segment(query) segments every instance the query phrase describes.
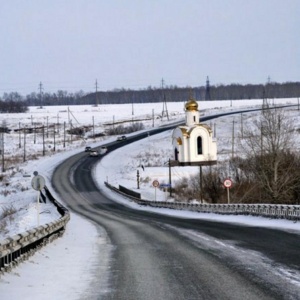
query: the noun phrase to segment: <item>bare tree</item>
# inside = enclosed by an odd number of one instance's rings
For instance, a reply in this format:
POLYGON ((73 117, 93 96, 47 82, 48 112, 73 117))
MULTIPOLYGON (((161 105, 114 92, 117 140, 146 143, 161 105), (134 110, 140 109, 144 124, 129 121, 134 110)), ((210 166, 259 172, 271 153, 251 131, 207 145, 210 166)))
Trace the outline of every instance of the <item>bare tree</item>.
POLYGON ((220 163, 216 166, 210 166, 205 169, 203 173, 202 179, 203 181, 202 183, 203 195, 206 202, 215 203, 220 203, 225 201, 226 199, 224 197, 225 193, 224 192, 224 188, 222 183, 226 176, 225 174, 226 172, 224 168, 224 164, 220 163))
POLYGON ((297 167, 299 158, 298 154, 294 152, 294 136, 296 133, 294 130, 293 121, 285 115, 284 110, 278 109, 270 109, 267 107, 258 119, 254 121, 252 128, 249 128, 244 131, 244 137, 241 141, 242 152, 245 156, 244 160, 240 165, 244 172, 247 173, 248 180, 252 180, 257 189, 261 189, 262 201, 266 201, 274 203, 285 203, 291 201, 295 191, 299 189, 298 184, 300 178, 300 174, 297 167))

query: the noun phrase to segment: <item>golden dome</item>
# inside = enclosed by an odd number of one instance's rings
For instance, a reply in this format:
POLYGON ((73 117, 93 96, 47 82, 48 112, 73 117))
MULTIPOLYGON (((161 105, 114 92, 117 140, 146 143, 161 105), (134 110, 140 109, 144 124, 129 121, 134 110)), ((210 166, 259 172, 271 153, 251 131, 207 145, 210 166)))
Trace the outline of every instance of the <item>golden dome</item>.
POLYGON ((185 105, 185 109, 188 111, 198 111, 198 106, 197 102, 193 99, 190 98, 186 104, 185 105))

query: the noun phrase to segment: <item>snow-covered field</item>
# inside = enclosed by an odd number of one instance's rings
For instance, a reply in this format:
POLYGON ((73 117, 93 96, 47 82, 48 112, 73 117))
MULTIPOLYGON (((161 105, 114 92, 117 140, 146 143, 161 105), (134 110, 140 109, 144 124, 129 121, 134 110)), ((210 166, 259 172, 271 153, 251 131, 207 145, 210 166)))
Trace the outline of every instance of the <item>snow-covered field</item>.
MULTIPOLYGON (((19 162, 0 174, 4 178, 0 183, 0 203, 2 210, 12 206, 17 212, 0 221, 5 222, 0 233, 0 240, 8 236, 25 231, 37 225, 37 195, 30 185, 34 170, 44 177, 49 186, 52 172, 57 164, 73 154, 83 151, 85 146, 98 146, 116 139, 116 136, 102 137, 91 139, 87 137, 92 131, 99 133, 104 131, 108 123, 116 123, 120 121, 130 124, 136 119, 149 119, 143 123, 147 131, 153 127, 152 113, 154 109, 154 127, 184 119, 183 102, 181 103, 168 103, 169 120, 165 117, 161 118, 162 112, 158 104, 113 105, 56 107, 31 108, 27 114, 0 114, 0 122, 12 130, 24 127, 29 127, 48 124, 48 137, 44 136, 46 145, 45 156, 42 156, 42 140, 41 133, 34 137, 33 133, 27 134, 13 132, 4 135, 4 143, 5 157, 19 157, 19 162), (64 139, 63 126, 69 126, 70 122, 91 127, 84 137, 77 139, 68 135, 64 139), (52 124, 56 125, 55 144, 52 124), (29 155, 36 156, 36 160, 29 160, 29 155)), ((6 274, 0 278, 0 295, 5 299, 84 299, 83 294, 90 295, 92 282, 93 268, 101 249, 104 270, 109 264, 109 252, 111 246, 104 230, 96 229, 90 222, 72 213, 71 220, 63 237, 41 250, 28 261, 21 265, 10 274, 6 274), (85 263, 82 259, 84 251, 85 263), (89 235, 82 234, 89 231, 89 235)), ((155 178, 161 182, 168 182, 168 168, 166 164, 172 152, 171 132, 167 131, 127 146, 122 151, 118 150, 107 154, 93 171, 100 187, 106 179, 113 185, 121 184, 131 188, 136 188, 136 170, 140 171, 142 184, 140 190, 144 199, 154 200, 154 189, 151 183, 155 178), (148 166, 145 157, 156 162, 156 166, 148 166), (140 165, 145 166, 144 172, 140 165)), ((224 216, 160 209, 151 209, 164 214, 174 214, 180 217, 201 218, 240 223, 257 226, 266 226, 299 231, 300 225, 289 221, 279 220, 270 220, 256 217, 224 216)), ((215 130, 218 146, 218 154, 221 159, 226 159, 231 152, 232 125, 234 119, 237 132, 240 128, 240 115, 220 118, 209 124, 215 130)), ((262 100, 240 101, 198 102, 201 114, 212 114, 227 110, 253 107, 262 104, 262 100)), ((40 206, 40 224, 44 224, 58 217, 56 211, 47 203, 40 206)), ((172 169, 174 181, 199 170, 191 167, 181 168, 172 169)), ((295 119, 296 127, 300 127, 299 110, 295 107, 288 109, 289 115, 295 119)), ((143 209, 120 196, 113 194, 113 198, 137 209, 143 209)), ((275 101, 276 105, 283 104, 297 104, 298 99, 281 99, 275 101)), ((251 122, 251 118, 257 116, 257 112, 243 115, 244 126, 251 122)), ((162 191, 157 191, 156 200, 165 200, 168 195, 162 191)), ((105 287, 105 271, 103 271, 103 286, 105 287)), ((107 194, 113 193, 107 189, 107 194)), ((63 199, 59 199, 63 204, 63 199)))
MULTIPOLYGON (((76 106, 30 107, 29 112, 25 114, 0 114, 0 124, 7 126, 12 132, 4 134, 4 160, 12 160, 11 164, 6 166, 5 172, 0 173, 2 179, 0 183, 0 213, 9 208, 16 210, 16 214, 8 216, 0 221, 0 238, 25 231, 36 225, 37 221, 36 206, 37 192, 30 186, 34 171, 45 177, 46 182, 49 186, 52 172, 58 163, 71 155, 84 150, 85 145, 97 146, 116 140, 116 136, 106 136, 94 138, 88 138, 93 133, 103 133, 109 127, 116 126, 119 121, 125 126, 130 125, 136 119, 141 120, 146 130, 166 124, 184 120, 184 102, 178 103, 171 102, 167 104, 169 118, 161 112, 164 106, 160 103, 88 106, 76 106), (71 123, 76 127, 89 127, 83 136, 76 137, 66 133, 71 123), (45 126, 44 137, 40 131, 35 134, 17 130, 21 128, 35 128, 39 126, 45 126), (43 156, 43 139, 44 141, 45 156, 43 156)), ((165 200, 168 195, 157 189, 157 194, 155 199, 152 182, 155 178, 161 183, 168 183, 168 172, 167 161, 172 157, 171 130, 156 136, 152 136, 128 146, 124 149, 115 151, 104 158, 95 170, 102 183, 106 180, 113 185, 120 184, 133 189, 137 186, 136 179, 137 169, 140 173, 140 191, 144 199, 155 200, 165 200), (114 156, 122 157, 122 159, 107 159, 114 156), (104 168, 105 172, 96 171, 104 168), (144 165, 144 170, 140 167, 144 165)), ((245 129, 258 112, 219 118, 208 124, 214 131, 218 146, 218 158, 225 161, 231 153, 232 145, 232 128, 234 120, 236 135, 241 128, 241 118, 243 118, 243 125, 245 129)), ((215 114, 224 111, 246 108, 258 107, 262 105, 262 100, 238 100, 234 101, 208 101, 198 102, 201 115, 215 114)), ((173 167, 172 172, 172 180, 175 182, 198 171, 198 167, 173 167)), ((49 208, 49 204, 41 204, 40 224, 44 224, 59 216, 49 208)), ((270 101, 271 105, 298 104, 298 99, 278 99, 270 101)), ((300 121, 298 107, 287 109, 290 117, 294 118, 296 126, 300 127, 300 121)))

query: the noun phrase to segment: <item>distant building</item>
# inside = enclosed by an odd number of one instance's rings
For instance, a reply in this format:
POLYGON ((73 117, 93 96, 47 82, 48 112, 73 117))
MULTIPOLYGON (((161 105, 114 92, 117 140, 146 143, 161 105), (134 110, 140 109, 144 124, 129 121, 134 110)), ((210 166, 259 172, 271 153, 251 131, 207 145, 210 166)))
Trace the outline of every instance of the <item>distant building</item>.
POLYGON ((198 103, 193 99, 191 97, 185 105, 186 119, 186 124, 183 126, 179 126, 173 131, 172 138, 172 142, 174 149, 174 154, 175 164, 177 161, 178 164, 183 166, 188 165, 214 165, 217 161, 217 149, 216 142, 213 138, 211 129, 208 125, 204 124, 200 124, 200 115, 198 109, 198 103))

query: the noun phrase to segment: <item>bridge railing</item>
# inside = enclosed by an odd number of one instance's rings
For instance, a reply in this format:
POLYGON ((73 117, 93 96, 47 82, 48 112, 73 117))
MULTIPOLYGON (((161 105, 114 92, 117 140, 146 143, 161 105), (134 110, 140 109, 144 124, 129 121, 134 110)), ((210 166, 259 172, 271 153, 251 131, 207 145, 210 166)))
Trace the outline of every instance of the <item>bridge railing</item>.
POLYGON ((146 205, 152 207, 165 208, 183 210, 198 212, 223 214, 242 215, 263 216, 261 217, 286 219, 295 221, 300 220, 300 205, 286 205, 264 204, 195 204, 184 202, 177 202, 155 201, 145 200, 136 198, 122 192, 117 188, 106 182, 105 181, 105 185, 112 190, 129 198, 135 202, 140 205, 146 205))

